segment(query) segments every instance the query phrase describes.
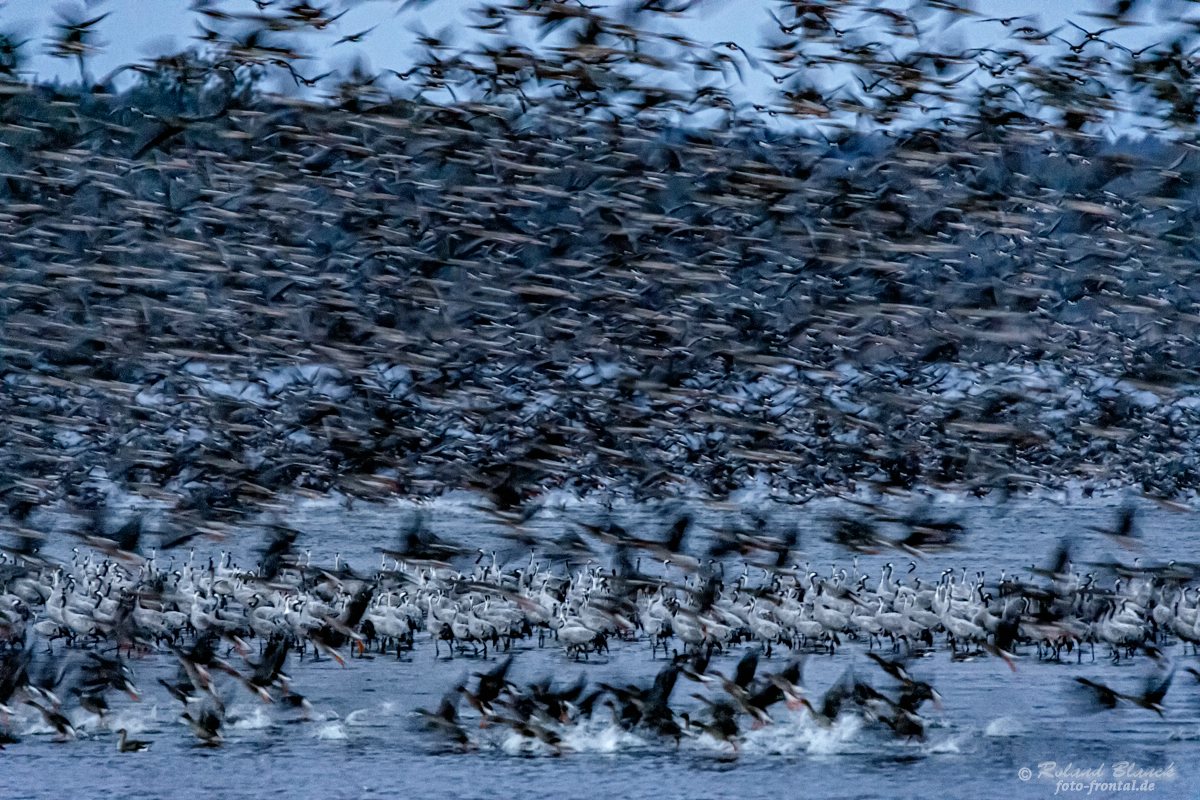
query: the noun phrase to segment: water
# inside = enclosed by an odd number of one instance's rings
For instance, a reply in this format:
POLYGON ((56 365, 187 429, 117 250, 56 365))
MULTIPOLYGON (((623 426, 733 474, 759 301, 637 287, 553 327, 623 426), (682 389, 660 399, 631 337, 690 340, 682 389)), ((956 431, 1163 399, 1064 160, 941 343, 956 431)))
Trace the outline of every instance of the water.
MULTIPOLYGON (((114 711, 103 726, 79 708, 70 712, 81 731, 78 741, 55 744, 51 730, 22 712, 16 726, 24 740, 0 753, 0 798, 118 797, 127 798, 375 797, 470 798, 609 795, 633 798, 821 798, 1053 797, 1056 782, 1037 779, 1041 761, 1090 769, 1129 760, 1149 769, 1174 765, 1178 778, 1157 781, 1154 792, 1094 792, 1089 796, 1195 797, 1200 791, 1200 768, 1193 758, 1200 738, 1200 685, 1181 669, 1166 699, 1165 717, 1127 706, 1099 714, 1083 713, 1069 690, 1076 675, 1102 679, 1127 692, 1137 689, 1150 667, 1144 656, 1113 665, 1098 647, 1095 661, 1038 662, 1029 650, 1014 673, 994 657, 954 663, 945 651, 914 662, 912 670, 943 693, 943 710, 929 709, 926 742, 904 742, 854 717, 842 717, 831 730, 820 727, 803 711, 774 710, 777 724, 747 733, 739 752, 706 736, 675 745, 618 731, 599 710, 591 727, 569 733, 562 754, 528 744, 506 730, 468 728, 477 746, 467 753, 447 752, 412 713, 417 707, 434 708, 447 688, 496 662, 469 658, 437 659, 426 641, 409 654, 364 660, 288 662, 294 689, 308 696, 316 711, 309 720, 229 688, 229 720, 221 748, 201 748, 178 718, 179 707, 155 682, 176 669, 170 656, 149 655, 134 664, 144 697, 140 704, 110 696, 114 711), (154 743, 146 753, 118 754, 115 728, 154 743), (1032 769, 1033 780, 1021 781, 1021 768, 1032 769)), ((962 519, 969 531, 963 548, 919 559, 918 572, 933 581, 943 568, 986 570, 990 580, 1046 561, 1060 535, 1074 533, 1077 570, 1088 561, 1190 559, 1200 543, 1195 516, 1144 505, 1138 520, 1143 538, 1138 551, 1124 551, 1087 527, 1111 523, 1117 500, 1051 502, 1042 498, 993 507, 980 503, 939 504, 937 513, 962 519)), ((332 559, 335 553, 367 571, 379 563, 375 548, 401 526, 405 509, 360 507, 352 510, 311 504, 298 508, 286 521, 305 531, 297 546, 312 549, 314 561, 332 559)), ((612 643, 612 655, 574 664, 552 641, 543 649, 528 641, 518 647, 511 678, 518 683, 552 673, 564 685, 583 672, 591 682, 646 682, 662 664, 644 643, 612 643)), ((773 525, 800 524, 801 544, 793 558, 823 571, 850 561, 825 540, 832 506, 762 507, 773 525)), ((429 515, 436 532, 518 561, 529 551, 500 535, 505 530, 465 507, 442 503, 429 515)), ((851 662, 881 688, 889 681, 862 656, 864 645, 850 643, 834 656, 811 655, 805 666, 805 685, 818 696, 851 662)), ((530 527, 537 536, 561 534, 567 517, 597 518, 601 512, 587 506, 548 511, 530 527)), ((666 525, 658 512, 632 507, 617 515, 637 535, 658 536, 666 525)), ((725 507, 692 507, 702 527, 726 524, 737 514, 725 507)), ((874 574, 885 560, 907 570, 909 557, 896 552, 860 557, 859 567, 874 574)), ((699 706, 689 695, 701 687, 681 679, 672 700, 678 710, 699 706)), ((741 648, 714 658, 712 666, 730 675, 741 648)), ((786 650, 761 663, 760 670, 779 670, 789 657, 786 650)), ((1199 661, 1176 646, 1168 649, 1181 668, 1199 661)), ((224 542, 247 559, 251 542, 224 542)), ((702 529, 693 544, 698 552, 704 545, 702 529)))

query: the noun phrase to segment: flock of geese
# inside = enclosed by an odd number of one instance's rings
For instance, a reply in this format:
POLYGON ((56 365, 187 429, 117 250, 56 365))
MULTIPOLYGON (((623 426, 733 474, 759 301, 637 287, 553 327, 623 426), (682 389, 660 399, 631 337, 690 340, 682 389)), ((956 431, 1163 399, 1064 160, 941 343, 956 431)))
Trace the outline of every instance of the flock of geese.
MULTIPOLYGON (((133 668, 142 658, 171 658, 178 674, 160 682, 198 742, 217 746, 228 727, 231 690, 309 717, 313 706, 291 683, 288 658, 351 661, 432 649, 431 658, 503 659, 422 717, 457 745, 470 745, 460 700, 484 723, 557 749, 564 727, 607 714, 617 726, 673 739, 704 734, 737 746, 747 725, 768 725, 787 707, 825 726, 851 711, 903 739, 921 738, 935 690, 911 671, 922 653, 991 659, 1015 671, 1023 661, 1148 660, 1151 675, 1137 692, 1082 678, 1074 686, 1098 709, 1130 705, 1160 714, 1176 670, 1170 648, 1197 651, 1200 591, 1192 564, 1081 566, 1064 546, 1050 565, 993 575, 961 568, 924 576, 912 565, 796 564, 793 539, 763 530, 731 534, 703 561, 682 548, 686 519, 661 543, 608 525, 592 532, 615 552, 568 568, 525 528, 549 489, 602 498, 726 497, 751 486, 791 499, 937 487, 986 495, 1052 487, 1129 488, 1167 504, 1200 486, 1200 302, 1193 231, 1200 222, 1194 20, 1159 20, 1166 41, 1129 44, 1144 9, 1134 2, 1099 3, 1093 20, 1044 30, 1031 17, 985 18, 968 0, 922 0, 899 12, 868 1, 779 3, 764 43, 696 42, 671 27, 692 3, 648 0, 609 14, 581 3, 511 0, 475 8, 470 45, 420 29, 412 65, 390 73, 306 74, 302 36, 337 29, 339 10, 291 0, 257 0, 253 14, 198 2, 200 48, 174 54, 97 78, 88 69, 107 15, 60 19, 50 54, 78 63, 76 87, 29 82, 18 36, 0 30, 0 524, 16 541, 0 566, 0 737, 11 743, 29 717, 65 741, 109 718, 112 693, 140 696, 133 668), (533 555, 514 565, 482 552, 478 562, 415 532, 369 574, 296 556, 293 534, 279 530, 257 565, 193 551, 206 539, 242 536, 256 515, 306 494, 360 501, 436 495, 470 489, 533 555), (663 666, 649 685, 510 681, 513 651, 537 646, 582 663, 640 649, 663 666), (882 690, 853 668, 819 695, 806 685, 800 659, 849 649, 870 659, 891 683, 882 690), (125 493, 164 508, 157 550, 145 548, 139 524, 110 533, 98 521, 108 500, 125 493), (45 556, 46 516, 64 508, 93 523, 77 532, 89 547, 58 563, 45 556), (1132 108, 1149 136, 1132 144, 1107 137, 1106 127, 1132 108), (273 71, 321 98, 269 96, 260 79, 273 71), (697 683, 700 707, 671 706, 678 678, 697 683), (966 25, 996 34, 989 46, 955 47, 966 25), (741 651, 732 677, 709 662, 741 651), (741 84, 751 72, 765 78, 765 99, 741 84)), ((962 530, 911 519, 904 539, 883 538, 869 519, 838 519, 833 540, 849 551, 918 553, 954 542, 962 530)), ((122 753, 148 746, 117 729, 122 753)), ((1106 534, 1130 539, 1131 514, 1106 534)))
POLYGON ((218 2, 197 3, 198 48, 97 77, 88 68, 109 18, 63 17, 50 51, 79 63, 79 86, 29 82, 19 36, 0 41, 0 143, 0 337, 3 341, 0 493, 8 525, 37 532, 36 510, 68 503, 86 512, 118 490, 170 506, 179 534, 236 532, 249 515, 302 492, 371 500, 472 488, 518 516, 549 489, 640 498, 702 494, 719 499, 752 485, 798 500, 879 485, 1003 493, 1048 486, 1135 486, 1155 498, 1186 497, 1200 479, 1193 236, 1200 159, 1186 143, 1197 109, 1187 90, 1195 25, 1143 51, 1137 3, 1101 4, 1103 19, 1039 31, 1035 18, 988 18, 967 1, 927 0, 893 12, 868 1, 767 4, 765 41, 702 43, 676 29, 691 3, 652 1, 609 13, 578 2, 512 1, 479 5, 470 42, 423 30, 399 76, 361 68, 317 79, 299 50, 304 36, 340 32, 339 4, 264 0, 251 12, 218 2), (1124 95, 1163 135, 1129 144, 1101 135, 1124 95), (305 98, 270 96, 255 77, 272 71, 313 90, 305 98), (770 95, 756 110, 737 77, 757 75, 770 95), (964 30, 995 38, 987 47, 958 47, 964 30))
MULTIPOLYGON (((700 562, 681 547, 688 517, 675 521, 665 542, 623 537, 610 567, 591 561, 574 568, 530 558, 508 566, 481 550, 472 565, 458 568, 437 557, 439 541, 413 532, 401 550, 383 550, 377 570, 361 575, 338 557, 330 568, 294 551, 295 531, 279 527, 255 567, 241 567, 228 552, 208 558, 143 555, 111 545, 104 550, 79 549, 63 564, 28 555, 5 556, 0 595, 0 713, 39 718, 63 740, 74 737, 81 717, 103 724, 112 690, 138 697, 132 664, 156 653, 178 663, 176 678, 158 681, 180 705, 179 718, 203 744, 219 745, 231 690, 310 716, 312 707, 284 670, 289 657, 333 660, 342 665, 430 648, 434 658, 504 659, 473 688, 459 684, 425 720, 459 744, 469 743, 457 701, 467 699, 484 725, 508 725, 520 738, 555 749, 562 743, 560 727, 590 720, 602 708, 619 727, 674 738, 706 734, 738 746, 739 730, 770 724, 776 703, 809 714, 817 725, 831 725, 848 710, 907 740, 924 737, 923 703, 940 695, 910 672, 917 658, 945 648, 953 661, 994 658, 1015 673, 1023 660, 1115 662, 1146 655, 1154 667, 1144 692, 1121 692, 1089 678, 1076 681, 1098 709, 1129 703, 1159 713, 1176 669, 1167 649, 1179 642, 1184 656, 1200 647, 1200 589, 1196 564, 1075 565, 1065 542, 1048 565, 990 576, 963 568, 922 576, 915 561, 863 572, 858 558, 822 567, 787 559, 700 562), (607 660, 613 647, 667 662, 649 686, 601 684, 587 692, 586 680, 555 690, 547 680, 521 687, 504 678, 516 651, 557 647, 565 660, 607 660), (871 659, 896 682, 895 691, 877 689, 852 666, 819 697, 803 682, 802 658, 847 649, 871 659), (676 713, 668 703, 679 676, 712 691, 694 696, 704 707, 676 713), (710 660, 743 651, 734 676, 725 676, 710 660), (759 675, 760 659, 786 658, 784 669, 759 675)), ((1109 536, 1130 537, 1132 514, 1123 510, 1109 536)), ((120 734, 122 752, 145 746, 120 734)))

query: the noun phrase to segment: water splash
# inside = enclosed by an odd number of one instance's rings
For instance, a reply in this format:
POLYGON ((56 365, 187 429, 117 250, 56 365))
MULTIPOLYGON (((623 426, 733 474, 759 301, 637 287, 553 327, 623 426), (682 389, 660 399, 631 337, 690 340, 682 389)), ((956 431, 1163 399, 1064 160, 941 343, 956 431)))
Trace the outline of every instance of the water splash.
POLYGON ((992 720, 985 728, 984 735, 990 737, 1004 737, 1017 736, 1026 732, 1027 728, 1021 721, 1015 718, 1007 716, 1003 716, 992 720))
POLYGON ((315 739, 326 741, 343 741, 348 740, 349 736, 345 726, 340 722, 335 721, 323 724, 317 729, 313 735, 315 739))
POLYGON ((263 708, 259 707, 247 714, 239 714, 231 716, 227 721, 227 727, 234 730, 260 730, 273 727, 277 724, 263 708))

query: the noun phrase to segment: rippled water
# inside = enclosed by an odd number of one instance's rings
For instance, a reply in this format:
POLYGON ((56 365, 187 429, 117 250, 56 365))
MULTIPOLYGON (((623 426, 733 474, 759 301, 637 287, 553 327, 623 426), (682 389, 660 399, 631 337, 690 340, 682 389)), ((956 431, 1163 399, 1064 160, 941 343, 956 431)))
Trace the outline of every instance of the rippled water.
MULTIPOLYGON (((413 717, 415 707, 434 708, 446 688, 486 665, 476 658, 437 659, 428 644, 421 642, 405 659, 288 662, 296 690, 309 696, 317 711, 310 722, 234 691, 225 743, 217 749, 200 748, 178 718, 179 707, 154 681, 174 674, 173 658, 150 655, 135 664, 143 702, 113 701, 114 713, 102 728, 79 709, 80 739, 62 745, 30 719, 17 721, 25 740, 0 753, 0 798, 239 798, 244 797, 405 798, 591 797, 717 798, 846 797, 1050 797, 1056 785, 1036 778, 1040 761, 1092 768, 1124 760, 1153 768, 1174 764, 1179 776, 1137 796, 1190 797, 1200 796, 1200 684, 1181 670, 1169 694, 1164 718, 1128 707, 1100 714, 1083 714, 1068 691, 1075 675, 1100 678, 1128 691, 1138 687, 1150 667, 1145 656, 1113 665, 1098 648, 1096 661, 1037 662, 1030 651, 1013 672, 995 658, 952 663, 945 652, 917 661, 912 669, 943 692, 944 709, 927 711, 931 721, 926 742, 902 742, 849 716, 830 729, 817 727, 804 712, 776 711, 777 725, 748 733, 740 753, 705 737, 675 746, 628 735, 601 721, 569 735, 562 755, 534 749, 502 730, 471 730, 479 746, 466 754, 444 752, 413 717), (145 754, 118 754, 113 730, 122 727, 154 744, 145 754), (1018 777, 1023 766, 1036 773, 1027 783, 1018 777)), ((1140 517, 1142 544, 1137 551, 1123 551, 1086 527, 1110 523, 1116 500, 1066 504, 1043 501, 1015 502, 1000 508, 964 503, 938 509, 963 520, 970 530, 963 548, 922 558, 918 573, 932 580, 946 567, 987 570, 989 580, 1045 562, 1060 535, 1076 534, 1075 563, 1112 559, 1196 560, 1200 544, 1196 516, 1145 506, 1140 517)), ((287 520, 305 532, 298 546, 313 549, 313 560, 331 560, 335 552, 364 571, 379 563, 375 548, 401 525, 404 509, 305 507, 287 520)), ((518 647, 511 677, 518 681, 549 674, 566 683, 582 672, 592 681, 646 681, 661 666, 643 643, 613 643, 611 656, 574 664, 551 641, 543 650, 528 642, 518 647)), ((824 572, 839 554, 825 541, 830 505, 799 508, 763 507, 774 525, 797 523, 802 533, 796 559, 824 572)), ((431 521, 438 533, 520 560, 529 551, 505 539, 474 511, 448 504, 435 507, 431 521)), ((878 686, 888 683, 852 643, 833 657, 812 655, 805 666, 805 685, 822 692, 852 660, 878 686)), ((636 507, 618 515, 635 533, 658 536, 665 524, 660 513, 636 507)), ((587 507, 548 512, 531 527, 539 535, 557 535, 570 517, 596 515, 587 507)), ((860 558, 860 568, 874 573, 888 559, 906 569, 908 557, 895 553, 860 558)), ((701 523, 718 526, 734 511, 694 508, 701 523)), ((678 709, 698 704, 687 696, 699 687, 681 679, 673 700, 678 709)), ((741 650, 713 659, 727 675, 741 650)), ((1180 666, 1200 663, 1175 646, 1169 649, 1180 666)), ((779 669, 789 657, 784 650, 759 669, 779 669)), ((226 543, 249 552, 258 542, 226 543)), ((1090 796, 1133 796, 1095 790, 1090 796)))

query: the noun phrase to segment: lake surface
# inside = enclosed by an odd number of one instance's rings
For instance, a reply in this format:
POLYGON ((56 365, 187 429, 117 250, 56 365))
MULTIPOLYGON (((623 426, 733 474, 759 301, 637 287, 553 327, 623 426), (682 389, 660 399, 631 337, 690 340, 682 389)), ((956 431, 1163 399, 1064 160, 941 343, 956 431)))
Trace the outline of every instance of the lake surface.
MULTIPOLYGON (((1124 691, 1136 691, 1152 666, 1144 655, 1112 664, 1103 648, 1060 663, 1042 662, 1026 647, 1014 673, 995 657, 953 662, 945 648, 911 663, 911 670, 943 693, 943 709, 924 708, 929 724, 925 742, 903 741, 849 714, 823 729, 804 711, 775 710, 776 724, 746 733, 739 753, 706 735, 675 744, 625 733, 598 710, 592 723, 567 735, 561 755, 529 744, 509 730, 469 728, 475 745, 468 753, 450 752, 420 724, 415 708, 434 708, 447 689, 496 663, 496 657, 439 659, 422 633, 412 653, 346 662, 289 660, 294 689, 310 698, 315 711, 308 722, 231 686, 223 746, 201 748, 178 717, 180 708, 155 681, 175 674, 176 662, 169 654, 145 656, 133 662, 143 701, 110 698, 114 711, 102 726, 80 708, 69 713, 81 732, 77 740, 58 744, 44 723, 22 712, 14 725, 24 740, 0 752, 0 798, 234 798, 287 797, 355 798, 648 797, 662 799, 811 797, 830 798, 1029 797, 1094 796, 1197 797, 1200 791, 1200 683, 1181 669, 1200 661, 1175 643, 1165 649, 1180 668, 1161 717, 1126 704, 1110 712, 1084 713, 1073 690, 1077 675, 1102 680, 1124 691), (1152 769, 1173 765, 1176 777, 1157 781, 1153 791, 1061 790, 1054 780, 1039 779, 1039 764, 1051 761, 1084 769, 1102 768, 1107 783, 1117 761, 1152 769), (114 731, 121 727, 154 745, 145 753, 118 754, 114 731)), ((1088 562, 1194 560, 1200 555, 1200 517, 1141 503, 1138 549, 1124 550, 1088 527, 1110 525, 1120 498, 1084 501, 1018 500, 999 507, 976 501, 937 504, 936 513, 961 520, 968 530, 961 548, 918 558, 917 574, 933 582, 943 568, 986 570, 989 580, 1045 564, 1060 537, 1071 533, 1077 570, 1088 562)), ((390 546, 410 511, 405 507, 345 509, 306 503, 284 520, 304 531, 296 547, 311 550, 314 562, 331 562, 336 555, 366 572, 379 566, 378 546, 390 546)), ((583 673, 590 682, 647 682, 663 664, 644 642, 611 642, 611 654, 576 663, 552 640, 540 649, 535 639, 516 646, 511 678, 518 683, 549 674, 564 685, 583 673)), ((792 559, 827 574, 833 564, 850 567, 850 556, 827 541, 830 515, 846 507, 832 502, 791 508, 758 503, 771 527, 798 524, 801 536, 792 559)), ((429 523, 439 535, 484 549, 511 563, 529 559, 529 548, 501 535, 506 530, 463 505, 444 503, 429 508, 429 523)), ((889 682, 864 656, 866 644, 848 642, 835 656, 809 655, 803 683, 819 696, 852 662, 860 674, 882 687, 889 682)), ((555 538, 576 518, 602 520, 605 511, 584 505, 544 511, 526 529, 534 537, 555 538)), ((665 510, 633 506, 614 514, 635 535, 659 538, 670 520, 665 510)), ((706 550, 704 526, 718 527, 737 518, 737 510, 692 505, 699 527, 690 543, 694 553, 706 550)), ((910 557, 897 551, 859 557, 858 568, 875 576, 888 560, 906 571, 910 557)), ((229 548, 248 561, 262 540, 198 544, 197 558, 229 548)), ((681 679, 672 700, 677 711, 701 706, 688 696, 700 686, 681 679)), ((713 658, 712 666, 729 675, 743 648, 713 658)), ((781 647, 759 670, 779 670, 791 656, 781 647)))

